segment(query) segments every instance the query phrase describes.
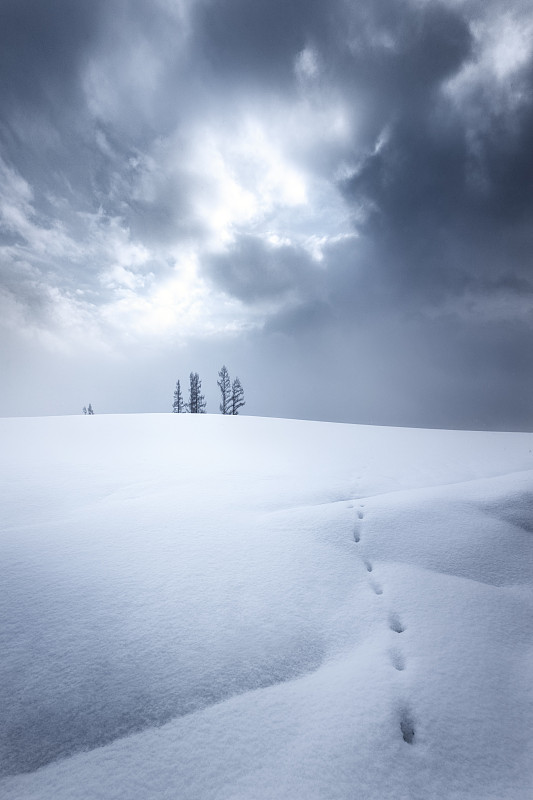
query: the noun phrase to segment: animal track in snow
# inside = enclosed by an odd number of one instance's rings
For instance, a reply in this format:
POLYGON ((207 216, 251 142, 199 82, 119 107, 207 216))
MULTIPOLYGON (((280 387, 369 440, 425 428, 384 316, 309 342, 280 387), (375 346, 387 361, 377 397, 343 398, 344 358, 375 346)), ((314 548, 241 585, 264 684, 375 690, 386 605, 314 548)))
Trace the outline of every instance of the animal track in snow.
POLYGON ((396 614, 391 614, 389 618, 389 629, 399 634, 404 632, 405 628, 401 622, 399 616, 396 614))
POLYGON ((404 710, 401 712, 400 723, 400 727, 402 734, 403 739, 405 743, 411 744, 413 743, 415 735, 414 723, 412 718, 408 711, 404 710))
POLYGON ((403 671, 405 668, 405 660, 403 654, 395 649, 390 651, 390 655, 392 666, 398 671, 403 671))
POLYGON ((366 568, 368 572, 372 572, 372 565, 368 560, 364 560, 364 563, 366 568))
POLYGON ((355 543, 359 543, 361 538, 359 528, 356 526, 354 530, 353 538, 355 543))
POLYGON ((364 518, 364 514, 363 511, 360 510, 358 513, 358 519, 361 520, 364 518))
POLYGON ((378 584, 375 580, 371 580, 370 583, 373 590, 376 595, 381 595, 383 594, 383 590, 379 583, 378 584))

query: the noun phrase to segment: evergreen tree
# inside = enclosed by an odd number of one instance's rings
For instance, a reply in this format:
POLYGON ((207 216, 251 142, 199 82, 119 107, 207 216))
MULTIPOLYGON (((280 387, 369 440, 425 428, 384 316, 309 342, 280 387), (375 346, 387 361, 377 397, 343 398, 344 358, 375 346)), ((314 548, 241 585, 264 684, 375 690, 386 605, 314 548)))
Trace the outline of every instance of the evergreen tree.
POLYGON ((88 411, 87 412, 87 408, 85 405, 82 410, 84 415, 87 415, 88 411))
POLYGON ((218 374, 220 379, 217 383, 221 392, 221 402, 219 406, 221 413, 226 415, 231 413, 231 385, 229 373, 225 365, 224 364, 218 374))
POLYGON ((87 408, 87 414, 89 415, 93 415, 94 413, 94 411, 90 402, 87 408))
POLYGON ((206 403, 204 395, 201 392, 201 381, 198 374, 190 372, 190 392, 188 405, 190 413, 205 413, 206 403))
POLYGON ((230 408, 231 408, 230 412, 232 415, 236 415, 239 413, 239 409, 245 405, 244 394, 242 386, 238 377, 236 377, 232 385, 232 391, 230 408))
POLYGON ((184 401, 180 385, 179 379, 176 384, 176 388, 174 392, 173 413, 185 413, 187 410, 187 406, 184 401))

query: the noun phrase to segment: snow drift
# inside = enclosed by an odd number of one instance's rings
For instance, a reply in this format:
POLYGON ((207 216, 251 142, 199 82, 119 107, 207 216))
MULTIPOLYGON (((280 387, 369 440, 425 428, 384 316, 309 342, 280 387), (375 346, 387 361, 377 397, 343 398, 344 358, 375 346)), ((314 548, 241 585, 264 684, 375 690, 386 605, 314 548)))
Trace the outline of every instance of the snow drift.
POLYGON ((533 751, 533 435, 397 429, 242 417, 167 414, 0 420, 1 517, 0 656, 0 795, 5 799, 138 798, 307 798, 525 800, 531 796, 533 751))

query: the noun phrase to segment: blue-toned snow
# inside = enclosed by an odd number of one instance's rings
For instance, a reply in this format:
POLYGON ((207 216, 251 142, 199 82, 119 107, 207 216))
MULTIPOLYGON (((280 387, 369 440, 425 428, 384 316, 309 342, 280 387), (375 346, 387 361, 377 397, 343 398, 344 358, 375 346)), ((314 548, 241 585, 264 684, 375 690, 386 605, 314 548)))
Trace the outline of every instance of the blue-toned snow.
POLYGON ((4 800, 188 799, 393 800, 530 800, 533 792, 533 435, 399 429, 242 417, 167 414, 0 420, 0 796, 4 800))

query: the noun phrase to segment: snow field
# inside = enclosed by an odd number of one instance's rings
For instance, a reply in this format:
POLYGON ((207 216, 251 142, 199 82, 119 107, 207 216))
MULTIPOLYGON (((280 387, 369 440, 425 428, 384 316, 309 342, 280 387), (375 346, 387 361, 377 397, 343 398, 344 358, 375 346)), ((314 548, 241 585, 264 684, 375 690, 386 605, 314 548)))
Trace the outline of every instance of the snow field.
POLYGON ((2 526, 0 556, 4 574, 0 594, 0 706, 0 794, 11 800, 42 798, 377 798, 529 798, 532 783, 533 661, 533 459, 533 435, 391 429, 280 420, 168 414, 0 420, 2 526))

